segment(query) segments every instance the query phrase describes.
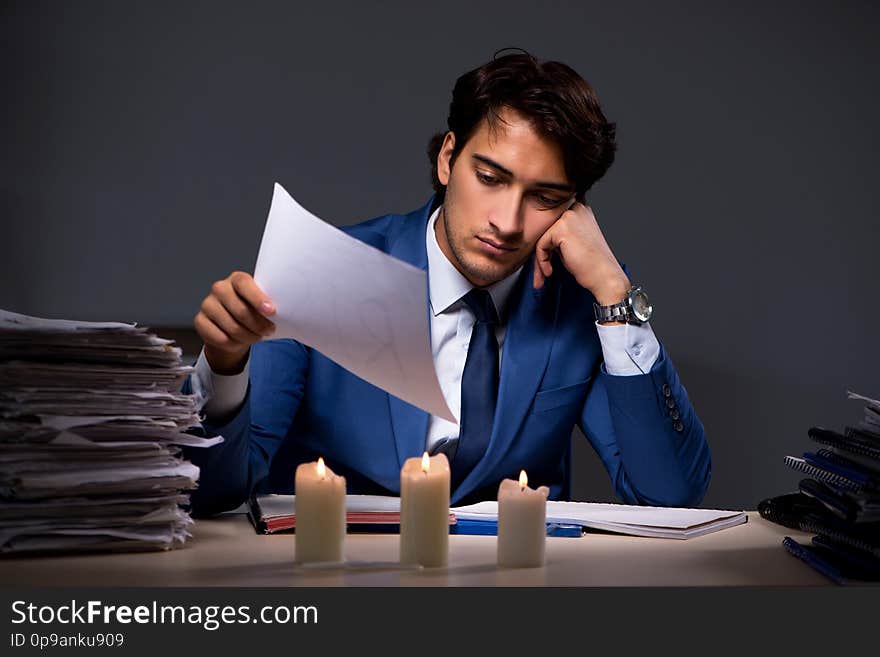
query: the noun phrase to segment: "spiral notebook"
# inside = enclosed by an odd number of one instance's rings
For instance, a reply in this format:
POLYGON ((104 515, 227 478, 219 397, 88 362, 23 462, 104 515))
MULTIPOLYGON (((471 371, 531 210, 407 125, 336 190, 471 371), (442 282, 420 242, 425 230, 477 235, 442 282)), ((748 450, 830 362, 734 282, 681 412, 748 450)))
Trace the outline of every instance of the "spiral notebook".
POLYGON ((820 550, 829 552, 844 562, 861 572, 861 578, 875 580, 880 579, 880 558, 868 551, 837 541, 825 536, 817 535, 812 538, 812 544, 820 550))
POLYGON ((855 429, 847 427, 847 433, 843 434, 819 427, 813 427, 808 430, 808 436, 814 441, 840 451, 860 457, 867 457, 871 461, 859 461, 868 466, 872 461, 876 463, 875 468, 880 468, 880 441, 866 437, 855 429))
POLYGON ((847 465, 840 463, 837 459, 829 458, 829 454, 822 454, 825 450, 815 454, 806 452, 802 458, 789 455, 784 457, 785 464, 793 469, 806 474, 816 480, 835 485, 839 488, 857 493, 868 490, 876 490, 880 485, 879 481, 868 475, 847 465))
POLYGON ((837 466, 844 471, 849 472, 853 472, 858 475, 857 479, 863 479, 869 484, 880 486, 880 465, 873 459, 849 453, 843 453, 834 449, 820 449, 814 454, 809 452, 804 454, 805 459, 809 456, 818 457, 824 463, 829 462, 837 466))
POLYGON ((822 536, 834 541, 869 553, 880 558, 880 523, 875 522, 860 524, 848 522, 832 514, 824 505, 814 498, 799 492, 779 495, 762 500, 757 507, 759 515, 766 520, 791 529, 822 536))
POLYGON ((840 585, 864 584, 870 582, 875 582, 880 578, 880 574, 872 564, 866 565, 861 559, 828 544, 820 542, 809 545, 802 545, 787 535, 783 540, 783 546, 788 552, 802 561, 818 572, 840 585))
POLYGON ((875 556, 880 557, 880 529, 875 522, 865 526, 852 525, 833 518, 829 518, 816 514, 810 514, 801 519, 797 528, 805 532, 822 536, 842 544, 871 553, 875 556))
POLYGON ((807 478, 801 480, 798 485, 799 492, 818 501, 838 517, 849 522, 854 522, 859 518, 861 509, 857 502, 849 498, 845 492, 829 484, 807 478))

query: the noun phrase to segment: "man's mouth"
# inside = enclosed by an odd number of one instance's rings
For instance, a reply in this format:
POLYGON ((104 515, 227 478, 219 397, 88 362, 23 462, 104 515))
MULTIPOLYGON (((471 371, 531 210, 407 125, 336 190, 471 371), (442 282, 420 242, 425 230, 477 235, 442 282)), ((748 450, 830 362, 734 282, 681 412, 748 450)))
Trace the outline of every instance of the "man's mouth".
POLYGON ((517 250, 517 247, 506 243, 487 238, 476 236, 476 239, 481 243, 483 250, 489 253, 497 255, 509 253, 517 250))

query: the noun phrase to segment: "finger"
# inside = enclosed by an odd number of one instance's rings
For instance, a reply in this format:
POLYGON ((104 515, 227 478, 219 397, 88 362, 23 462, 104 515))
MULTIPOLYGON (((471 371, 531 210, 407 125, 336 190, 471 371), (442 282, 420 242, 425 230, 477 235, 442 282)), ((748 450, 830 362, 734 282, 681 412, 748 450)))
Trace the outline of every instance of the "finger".
POLYGON ((215 282, 211 290, 212 296, 216 298, 236 320, 258 335, 265 336, 271 335, 275 329, 275 325, 261 314, 237 293, 231 282, 231 278, 215 282))
POLYGON ((545 279, 537 260, 537 251, 534 256, 533 275, 533 288, 537 290, 544 286, 545 279))
POLYGON ((589 205, 581 202, 575 202, 569 209, 568 211, 576 215, 580 215, 582 220, 584 217, 588 218, 593 217, 592 211, 589 205))
POLYGON ((592 209, 591 205, 579 203, 580 208, 577 209, 583 208, 582 212, 586 215, 586 217, 594 223, 598 224, 595 214, 592 209))
POLYGON ((253 331, 245 324, 240 323, 215 296, 211 295, 204 300, 201 309, 204 314, 226 334, 229 338, 240 346, 247 346, 262 339, 262 335, 253 331))
POLYGON ((558 246, 555 241, 552 227, 538 240, 535 249, 536 262, 544 277, 549 277, 553 270, 551 261, 553 253, 558 246))
POLYGON ((545 259, 541 251, 540 253, 536 248, 534 258, 534 265, 533 269, 534 273, 533 280, 533 285, 536 290, 543 286, 545 279, 552 275, 553 269, 549 259, 545 259))
POLYGON ((196 316, 194 320, 194 326, 197 332, 205 344, 216 347, 223 350, 229 350, 240 346, 234 341, 203 312, 201 310, 196 316))
POLYGON ((215 294, 226 310, 238 323, 243 325, 256 334, 262 336, 269 336, 275 331, 275 325, 261 314, 251 305, 238 295, 231 285, 215 294))
POLYGON ((273 302, 268 295, 263 292, 250 275, 243 272, 237 272, 230 276, 230 282, 237 293, 248 303, 262 314, 271 316, 275 313, 276 308, 273 302))

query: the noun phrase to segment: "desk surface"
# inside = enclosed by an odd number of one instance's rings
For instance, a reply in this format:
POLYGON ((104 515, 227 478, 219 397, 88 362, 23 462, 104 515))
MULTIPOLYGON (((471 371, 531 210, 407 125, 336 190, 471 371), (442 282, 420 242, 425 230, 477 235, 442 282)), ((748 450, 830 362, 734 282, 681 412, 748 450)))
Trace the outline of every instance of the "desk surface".
POLYGON ((164 552, 0 559, 0 581, 5 586, 243 586, 247 587, 302 586, 727 586, 829 585, 829 581, 789 554, 781 546, 783 536, 790 535, 805 543, 812 537, 765 521, 756 512, 750 512, 748 523, 689 540, 653 539, 606 534, 588 534, 580 538, 547 538, 545 567, 528 569, 501 569, 496 566, 496 537, 487 536, 450 536, 449 567, 414 571, 394 567, 399 554, 399 535, 348 534, 344 550, 348 560, 358 562, 391 562, 384 566, 327 570, 304 569, 293 564, 295 535, 256 535, 244 514, 197 521, 193 539, 182 549, 164 552))

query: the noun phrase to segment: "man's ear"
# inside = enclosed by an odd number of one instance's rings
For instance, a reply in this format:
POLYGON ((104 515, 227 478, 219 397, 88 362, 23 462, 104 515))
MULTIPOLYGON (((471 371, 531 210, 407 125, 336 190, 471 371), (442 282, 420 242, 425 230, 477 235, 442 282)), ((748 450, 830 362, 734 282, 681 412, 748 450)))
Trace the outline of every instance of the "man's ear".
POLYGON ((455 135, 452 131, 446 133, 445 137, 437 157, 437 173, 440 183, 445 186, 448 185, 451 172, 451 161, 455 146, 455 135))

